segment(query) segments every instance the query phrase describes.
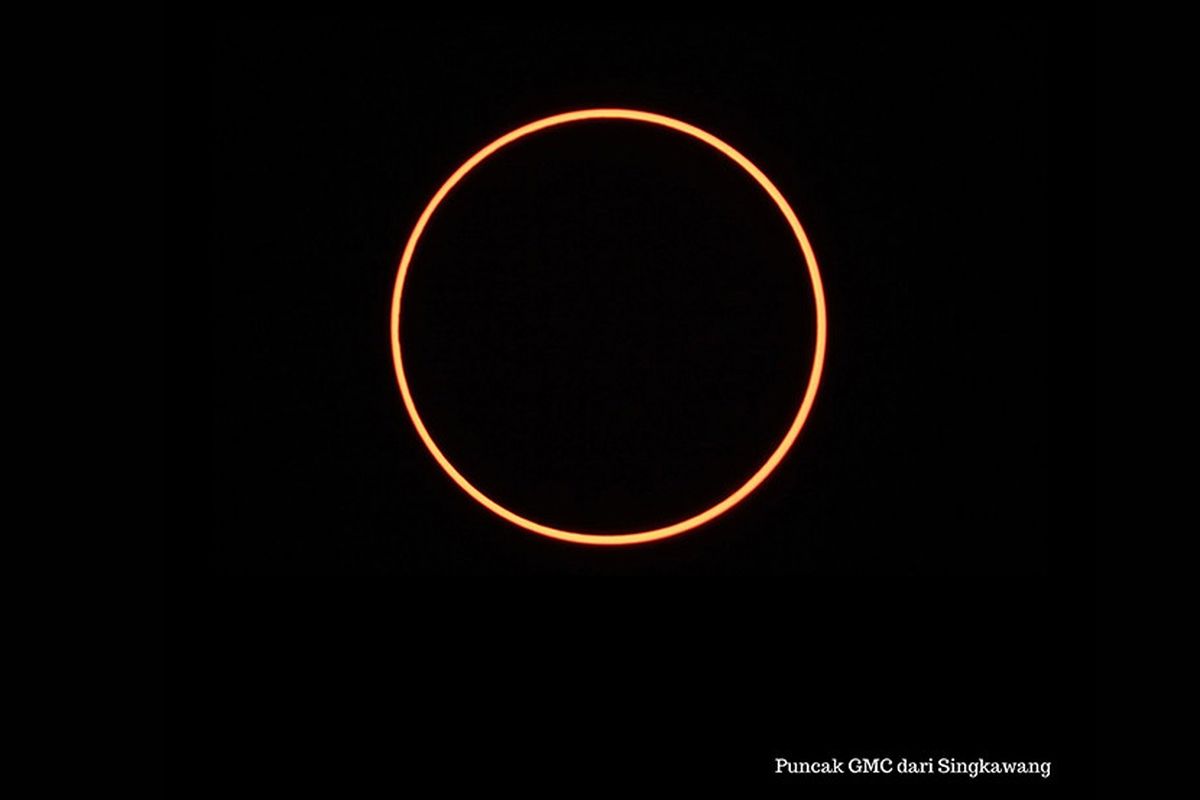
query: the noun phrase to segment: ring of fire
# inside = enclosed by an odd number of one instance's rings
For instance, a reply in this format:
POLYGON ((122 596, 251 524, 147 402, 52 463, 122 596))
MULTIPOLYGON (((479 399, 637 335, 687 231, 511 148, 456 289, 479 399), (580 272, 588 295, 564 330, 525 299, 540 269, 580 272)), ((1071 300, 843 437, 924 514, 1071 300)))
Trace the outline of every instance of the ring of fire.
POLYGON ((796 215, 781 193, 762 171, 733 147, 702 129, 663 115, 628 109, 602 108, 562 113, 531 122, 496 139, 469 158, 445 181, 425 207, 409 237, 400 262, 394 286, 390 316, 391 347, 395 371, 405 407, 419 436, 438 464, 460 488, 481 505, 505 520, 532 532, 552 538, 582 544, 611 546, 650 542, 677 535, 709 522, 739 503, 759 486, 781 462, 796 440, 810 412, 818 389, 825 356, 827 329, 825 300, 818 265, 810 243, 796 215), (685 519, 660 528, 619 534, 592 534, 555 528, 518 515, 491 499, 468 481, 439 449, 419 415, 405 374, 399 333, 401 302, 405 279, 421 236, 433 214, 452 189, 475 167, 502 148, 526 136, 555 126, 587 120, 626 120, 662 126, 695 138, 712 147, 736 163, 751 176, 772 199, 789 224, 806 262, 815 301, 816 336, 811 372, 804 396, 788 431, 773 452, 752 476, 734 492, 706 510, 685 519))

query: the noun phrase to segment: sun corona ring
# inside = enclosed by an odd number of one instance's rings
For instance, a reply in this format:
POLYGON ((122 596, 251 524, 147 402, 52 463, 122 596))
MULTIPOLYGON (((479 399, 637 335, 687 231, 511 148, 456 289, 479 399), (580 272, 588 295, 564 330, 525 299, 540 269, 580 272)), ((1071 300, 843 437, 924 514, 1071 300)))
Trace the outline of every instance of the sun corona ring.
POLYGON ((704 130, 670 117, 637 110, 613 108, 597 108, 557 114, 531 122, 492 141, 467 160, 444 182, 425 207, 408 238, 395 279, 390 315, 391 348, 395 371, 404 406, 422 442, 446 474, 471 498, 506 521, 539 535, 577 544, 611 546, 652 542, 681 534, 711 521, 741 502, 771 474, 793 446, 811 411, 819 385, 825 357, 827 330, 825 297, 817 261, 806 234, 791 206, 767 176, 753 163, 727 143, 704 130), (442 201, 469 172, 498 150, 524 137, 552 127, 590 120, 625 120, 664 127, 692 137, 714 148, 743 168, 770 197, 789 224, 804 260, 813 289, 816 331, 812 365, 806 389, 788 431, 765 462, 734 492, 698 514, 659 528, 616 534, 599 534, 570 531, 546 525, 514 513, 484 494, 464 477, 439 448, 423 422, 413 398, 405 372, 400 336, 400 316, 404 283, 423 232, 442 201))

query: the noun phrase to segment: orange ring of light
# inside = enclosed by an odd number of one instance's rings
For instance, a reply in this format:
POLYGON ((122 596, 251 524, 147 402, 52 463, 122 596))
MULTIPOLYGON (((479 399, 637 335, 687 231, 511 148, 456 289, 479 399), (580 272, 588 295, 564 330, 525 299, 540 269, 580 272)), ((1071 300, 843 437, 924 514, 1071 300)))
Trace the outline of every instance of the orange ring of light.
POLYGON ((824 293, 816 259, 807 237, 795 213, 780 192, 761 170, 731 146, 708 132, 670 117, 636 110, 601 108, 562 113, 531 122, 496 139, 473 155, 445 181, 425 207, 409 237, 400 262, 393 293, 390 324, 393 361, 404 404, 420 438, 439 465, 459 487, 480 504, 505 520, 533 532, 556 539, 589 545, 616 545, 644 543, 680 534, 710 521, 730 509, 756 489, 779 464, 798 437, 813 404, 822 372, 826 343, 826 314, 824 293), (447 195, 474 167, 505 146, 535 132, 566 123, 601 119, 631 120, 662 126, 691 136, 711 146, 738 164, 767 192, 789 223, 804 256, 814 292, 816 315, 816 339, 812 368, 807 388, 799 409, 787 433, 771 455, 752 477, 726 498, 701 513, 664 527, 625 534, 590 534, 554 528, 520 516, 492 500, 468 481, 441 452, 426 428, 416 408, 404 371, 399 332, 400 313, 403 285, 419 239, 434 212, 447 195))

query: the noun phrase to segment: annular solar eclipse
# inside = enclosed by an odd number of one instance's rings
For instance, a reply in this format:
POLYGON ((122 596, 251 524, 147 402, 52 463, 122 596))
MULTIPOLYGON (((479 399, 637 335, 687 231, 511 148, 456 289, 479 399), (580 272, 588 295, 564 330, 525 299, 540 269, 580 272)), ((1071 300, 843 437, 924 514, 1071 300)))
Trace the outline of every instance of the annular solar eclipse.
POLYGON ((816 397, 824 363, 827 331, 826 306, 818 263, 804 229, 789 203, 762 170, 730 145, 707 131, 673 118, 644 111, 614 108, 595 108, 552 115, 517 128, 492 141, 459 166, 430 199, 410 233, 396 275, 390 313, 391 348, 395 372, 406 410, 421 440, 440 467, 468 496, 504 520, 536 534, 560 540, 585 545, 616 546, 651 542, 682 534, 715 519, 745 499, 774 471, 792 447, 805 424, 816 397), (742 485, 701 512, 661 527, 613 534, 597 534, 562 529, 516 514, 475 487, 443 453, 423 422, 406 376, 400 332, 401 308, 405 279, 417 259, 422 233, 448 194, 479 164, 509 144, 557 126, 584 123, 596 120, 617 120, 664 127, 707 144, 737 164, 768 194, 792 230, 798 247, 797 269, 802 259, 811 282, 815 307, 815 343, 807 386, 788 431, 769 456, 742 485))

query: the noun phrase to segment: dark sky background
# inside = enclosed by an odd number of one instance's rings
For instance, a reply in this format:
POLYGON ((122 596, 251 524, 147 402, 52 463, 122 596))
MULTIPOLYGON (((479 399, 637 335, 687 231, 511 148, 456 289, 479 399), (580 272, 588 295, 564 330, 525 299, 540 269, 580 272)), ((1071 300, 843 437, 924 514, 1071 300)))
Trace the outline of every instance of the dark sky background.
MULTIPOLYGON (((376 634, 429 643, 443 623, 460 631, 454 701, 495 743, 508 716, 538 720, 537 742, 563 757, 497 756, 487 762, 516 776, 579 756, 586 741, 624 768, 660 772, 664 760, 705 755, 719 772, 756 781, 770 757, 860 754, 1061 759, 1066 771, 1052 786, 1079 785, 1090 762, 1080 703, 1090 683, 1088 586, 1090 510, 1079 510, 1077 446, 1070 434, 1092 411, 1069 391, 1086 355, 1068 318, 1088 301, 1087 248, 1064 233, 1073 191, 1062 166, 1090 144, 1071 140, 1079 89, 1065 79, 1079 31, 1037 22, 727 24, 357 24, 219 23, 195 35, 209 98, 197 147, 208 154, 212 505, 204 557, 211 572, 256 597, 249 607, 264 612, 284 580, 364 578, 410 595, 376 634), (505 523, 471 501, 440 471, 411 428, 394 382, 387 319, 397 260, 419 211, 450 172, 493 137, 546 114, 601 105, 651 110, 696 124, 738 147, 776 182, 803 222, 822 266, 830 323, 825 379, 806 428, 788 458, 752 496, 718 521, 665 543, 603 551, 546 540, 505 523), (518 678, 516 695, 489 681, 553 664, 536 692, 518 678), (600 719, 630 729, 625 747, 597 734, 600 719)), ((402 331, 415 395, 432 433, 459 467, 498 501, 541 521, 598 533, 660 525, 710 506, 753 473, 789 425, 811 365, 813 305, 801 258, 779 213, 747 176, 713 150, 670 131, 606 121, 543 132, 499 153, 457 188, 433 220, 412 268, 402 331)), ((395 648, 428 681, 425 647, 395 648)), ((451 751, 427 743, 426 759, 453 775, 451 751)), ((322 592, 309 582, 297 606, 318 610, 322 592)), ((440 716, 423 718, 435 739, 456 727, 440 716)))

